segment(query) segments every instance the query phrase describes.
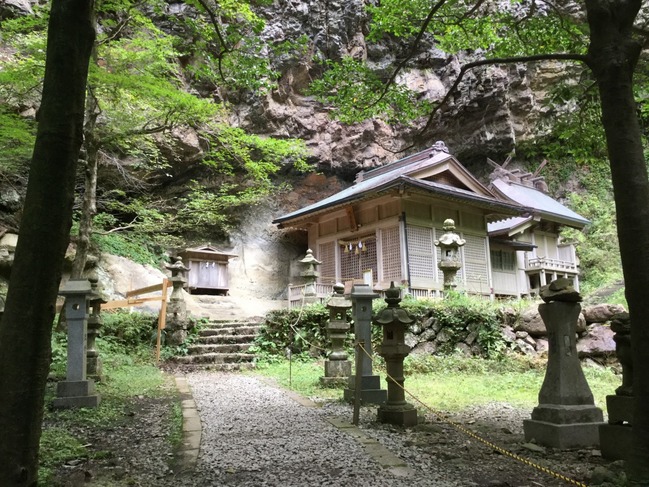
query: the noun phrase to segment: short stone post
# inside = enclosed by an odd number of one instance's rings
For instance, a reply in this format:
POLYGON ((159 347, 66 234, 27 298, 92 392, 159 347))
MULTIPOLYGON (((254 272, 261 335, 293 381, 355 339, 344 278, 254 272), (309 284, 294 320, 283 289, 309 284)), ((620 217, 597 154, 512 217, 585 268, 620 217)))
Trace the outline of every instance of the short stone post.
POLYGON ((328 308, 330 317, 327 326, 327 330, 331 345, 332 350, 324 364, 324 376, 320 378, 321 384, 330 386, 339 385, 345 385, 351 373, 351 363, 348 359, 348 355, 344 348, 344 342, 351 325, 347 322, 347 310, 352 307, 352 303, 348 298, 344 296, 344 285, 340 283, 334 284, 334 292, 327 302, 326 307, 328 308))
POLYGON ((632 447, 633 401, 633 364, 631 350, 631 327, 629 314, 625 312, 615 315, 611 321, 611 328, 615 333, 614 339, 616 343, 616 354, 622 367, 622 385, 616 389, 615 395, 607 395, 608 424, 601 425, 599 430, 601 454, 604 458, 614 460, 628 460, 632 447))
POLYGON ((306 269, 300 274, 305 280, 304 300, 305 304, 314 303, 318 301, 315 283, 320 274, 315 267, 321 264, 313 255, 312 249, 308 249, 305 257, 298 262, 306 266, 306 269))
POLYGON ((177 256, 174 263, 165 267, 171 272, 172 291, 166 311, 166 339, 168 344, 173 345, 181 345, 186 339, 188 334, 189 324, 188 314, 183 293, 183 289, 187 281, 187 273, 190 269, 183 265, 181 256, 177 256))
POLYGON ((378 408, 377 418, 379 422, 405 426, 413 426, 417 424, 417 409, 405 400, 403 361, 410 351, 410 347, 405 344, 405 335, 406 327, 415 321, 399 304, 401 300, 400 289, 396 288, 393 281, 390 287, 386 292, 385 300, 388 306, 374 318, 373 323, 383 327, 383 339, 377 353, 385 358, 387 373, 387 401, 378 408))
POLYGON ((86 353, 87 341, 88 300, 92 291, 90 283, 87 279, 70 279, 59 293, 65 297, 65 304, 67 324, 68 329, 67 334, 68 340, 66 380, 57 384, 57 396, 54 400, 53 404, 55 408, 97 407, 100 401, 100 396, 96 394, 94 381, 87 378, 86 371, 87 357, 86 353))
POLYGON ((541 296, 546 303, 539 305, 539 312, 544 322, 548 332, 549 347, 546 374, 539 395, 539 405, 532 411, 531 420, 524 420, 524 431, 526 441, 534 440, 539 444, 555 448, 564 449, 582 447, 595 447, 599 445, 599 428, 603 420, 603 412, 595 406, 593 396, 582 370, 576 347, 576 327, 581 308, 579 302, 581 298, 566 279, 561 278, 541 289, 541 296))
POLYGON ((96 346, 96 338, 100 333, 100 329, 103 324, 103 319, 101 316, 101 305, 107 302, 99 291, 98 281, 98 277, 96 273, 92 273, 88 279, 91 285, 91 293, 89 297, 89 302, 91 313, 88 319, 87 332, 87 358, 86 373, 88 377, 96 381, 103 381, 102 368, 102 361, 96 346))
POLYGON ((461 260, 459 250, 467 242, 454 232, 455 228, 455 222, 451 219, 445 219, 443 226, 445 232, 439 239, 434 241, 434 245, 440 248, 441 254, 441 259, 438 263, 438 268, 443 272, 444 280, 444 290, 447 291, 454 289, 456 287, 455 280, 456 275, 461 266, 461 260))
MULTIPOLYGON (((372 351, 371 330, 372 308, 372 300, 380 297, 366 284, 353 285, 351 296, 354 325, 354 333, 356 342, 363 341, 365 349, 369 355, 361 350, 356 349, 356 354, 360 354, 361 370, 355 370, 356 375, 361 374, 361 384, 360 399, 365 404, 383 404, 387 398, 387 391, 380 388, 380 376, 372 374, 372 363, 371 359, 372 351)), ((344 391, 344 399, 349 402, 354 401, 355 391, 355 376, 351 376, 348 382, 348 386, 344 391)))

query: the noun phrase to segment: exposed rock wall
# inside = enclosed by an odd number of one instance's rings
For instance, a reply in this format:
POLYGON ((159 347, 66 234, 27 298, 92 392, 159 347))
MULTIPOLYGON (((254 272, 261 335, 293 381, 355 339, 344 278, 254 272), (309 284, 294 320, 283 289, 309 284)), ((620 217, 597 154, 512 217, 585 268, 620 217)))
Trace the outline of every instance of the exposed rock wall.
MULTIPOLYGON (((278 137, 304 139, 309 151, 309 162, 323 174, 316 185, 311 177, 297 179, 293 193, 280 195, 261 212, 258 207, 250 211, 240 229, 232 233, 229 245, 241 256, 231 264, 233 288, 243 291, 260 293, 267 298, 279 296, 288 283, 291 264, 305 247, 270 225, 273 218, 342 189, 358 171, 387 163, 406 155, 394 151, 409 145, 425 120, 402 126, 392 126, 378 119, 347 125, 333 120, 328 109, 308 95, 310 81, 321 75, 323 61, 348 56, 364 60, 378 72, 388 77, 406 47, 391 40, 373 44, 367 42, 368 22, 364 0, 275 0, 271 5, 259 8, 267 23, 262 35, 270 43, 308 37, 308 49, 301 59, 287 57, 279 59, 276 66, 281 75, 277 89, 265 95, 245 94, 233 106, 230 122, 254 132, 278 137)), ((415 150, 444 139, 452 153, 469 166, 484 164, 487 156, 500 160, 519 142, 533 139, 556 110, 545 104, 548 88, 565 75, 560 64, 547 63, 540 66, 520 65, 486 67, 469 72, 460 88, 435 122, 431 131, 415 150)), ((465 59, 446 55, 427 40, 428 46, 399 77, 398 81, 417 91, 421 98, 436 101, 441 99, 456 77, 465 59)), ((184 184, 191 179, 200 179, 192 162, 199 160, 204 151, 199 134, 192 129, 176 129, 172 142, 161 141, 161 152, 175 166, 167 172, 178 174, 187 172, 186 177, 174 178, 181 185, 177 191, 186 191, 184 184)), ((18 225, 14 215, 19 212, 21 194, 4 185, 0 197, 0 212, 10 216, 0 215, 15 230, 18 225)), ((1 3, 0 15, 29 15, 35 0, 9 0, 1 3)), ((190 10, 181 1, 168 4, 169 14, 190 15, 190 10)), ((123 167, 129 169, 129 161, 125 160, 123 167)))

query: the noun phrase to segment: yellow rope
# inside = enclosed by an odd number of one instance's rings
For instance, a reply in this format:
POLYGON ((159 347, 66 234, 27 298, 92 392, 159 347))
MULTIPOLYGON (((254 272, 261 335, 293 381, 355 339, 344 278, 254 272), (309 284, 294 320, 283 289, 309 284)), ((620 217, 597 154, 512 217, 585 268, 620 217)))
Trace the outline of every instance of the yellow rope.
MULTIPOLYGON (((588 487, 587 485, 541 465, 535 463, 530 460, 520 456, 481 437, 467 428, 453 421, 445 415, 426 404, 392 377, 386 372, 386 376, 390 380, 404 391, 408 395, 443 422, 451 426, 476 440, 506 456, 532 467, 544 473, 573 485, 580 487, 588 487)), ((373 361, 375 360, 359 342, 358 347, 373 361)))

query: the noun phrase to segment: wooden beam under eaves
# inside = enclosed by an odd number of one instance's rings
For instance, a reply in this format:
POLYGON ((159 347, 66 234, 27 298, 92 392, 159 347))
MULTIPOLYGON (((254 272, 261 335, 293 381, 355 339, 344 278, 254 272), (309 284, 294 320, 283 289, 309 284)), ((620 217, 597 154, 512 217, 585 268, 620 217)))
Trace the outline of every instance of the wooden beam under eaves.
POLYGON ((349 220, 349 223, 351 231, 355 231, 358 229, 358 225, 356 219, 354 211, 353 206, 350 205, 345 208, 345 210, 349 220))

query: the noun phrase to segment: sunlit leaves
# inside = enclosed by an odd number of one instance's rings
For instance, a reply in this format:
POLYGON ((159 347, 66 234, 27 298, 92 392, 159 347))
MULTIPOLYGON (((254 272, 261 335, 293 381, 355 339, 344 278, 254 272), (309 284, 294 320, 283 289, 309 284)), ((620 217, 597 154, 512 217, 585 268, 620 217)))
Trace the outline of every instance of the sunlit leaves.
POLYGON ((322 78, 313 82, 311 86, 311 93, 315 95, 322 101, 334 106, 334 116, 342 122, 349 123, 373 117, 377 117, 390 122, 404 122, 418 117, 429 111, 430 105, 426 100, 417 100, 417 94, 398 84, 392 84, 383 98, 379 100, 379 95, 385 88, 384 82, 367 65, 346 56, 340 63, 328 62, 328 68, 322 78))
POLYGON ((29 121, 19 116, 9 112, 4 108, 0 106, 0 175, 8 173, 13 173, 26 166, 31 153, 35 138, 35 126, 29 121))

